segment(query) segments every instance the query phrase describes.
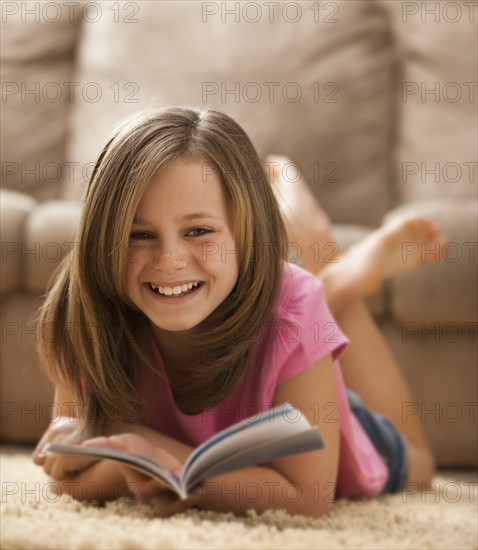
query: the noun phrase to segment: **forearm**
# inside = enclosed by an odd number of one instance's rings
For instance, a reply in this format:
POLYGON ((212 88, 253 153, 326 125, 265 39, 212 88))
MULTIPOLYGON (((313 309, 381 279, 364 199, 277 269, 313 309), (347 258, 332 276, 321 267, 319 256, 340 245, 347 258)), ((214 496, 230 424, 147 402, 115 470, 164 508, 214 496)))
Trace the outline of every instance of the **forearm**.
MULTIPOLYGON (((112 500, 124 496, 134 496, 138 491, 132 482, 128 484, 124 474, 124 470, 118 462, 102 459, 76 474, 72 474, 62 478, 49 476, 49 485, 51 489, 59 494, 68 494, 78 501, 103 501, 112 500)), ((143 437, 156 447, 167 450, 183 464, 192 452, 193 448, 143 425, 128 423, 116 423, 111 427, 110 435, 117 435, 125 433, 134 433, 143 437)), ((74 443, 79 443, 85 439, 81 438, 74 443)))
POLYGON ((129 488, 127 484, 124 476, 117 463, 107 460, 100 460, 85 470, 76 475, 72 476, 66 480, 60 480, 50 479, 50 486, 55 492, 68 494, 75 499, 81 501, 104 501, 113 500, 123 496, 131 496, 135 493, 134 488, 129 488))
POLYGON ((263 466, 253 466, 214 477, 204 482, 199 508, 221 512, 233 512, 239 515, 244 515, 250 508, 260 513, 270 509, 284 509, 292 515, 298 514, 313 517, 319 517, 329 512, 333 504, 333 490, 319 493, 317 484, 311 483, 308 488, 301 487, 297 484, 292 483, 276 470, 263 466))
MULTIPOLYGON (((204 482, 199 506, 203 509, 222 512, 230 511, 243 516, 251 507, 260 513, 270 509, 286 509, 289 513, 318 517, 329 512, 333 503, 334 484, 327 484, 320 492, 317 483, 311 482, 309 487, 305 488, 292 483, 276 470, 265 466, 254 466, 213 477, 204 482)), ((137 424, 117 424, 114 429, 115 433, 132 432, 147 438, 151 443, 166 450, 175 456, 183 464, 194 450, 194 448, 145 426, 137 424)))

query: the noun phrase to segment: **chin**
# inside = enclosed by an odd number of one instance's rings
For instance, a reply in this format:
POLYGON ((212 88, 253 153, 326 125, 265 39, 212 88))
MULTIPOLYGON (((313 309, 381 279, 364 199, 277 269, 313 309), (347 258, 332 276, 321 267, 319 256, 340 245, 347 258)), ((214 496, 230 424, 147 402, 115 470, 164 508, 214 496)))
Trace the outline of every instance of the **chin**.
POLYGON ((162 330, 169 332, 186 332, 194 329, 201 323, 200 319, 197 323, 191 323, 191 321, 182 323, 162 323, 158 324, 153 321, 151 321, 153 325, 162 330))

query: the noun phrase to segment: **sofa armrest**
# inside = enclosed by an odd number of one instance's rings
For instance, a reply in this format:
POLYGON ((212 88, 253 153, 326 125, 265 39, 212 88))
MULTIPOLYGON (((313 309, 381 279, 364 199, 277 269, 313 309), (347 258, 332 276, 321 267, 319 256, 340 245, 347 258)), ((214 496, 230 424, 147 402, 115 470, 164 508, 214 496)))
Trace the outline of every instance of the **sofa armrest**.
POLYGON ((3 189, 0 192, 0 199, 1 247, 0 290, 1 295, 12 292, 20 288, 22 276, 22 244, 24 237, 24 230, 26 221, 31 214, 37 204, 34 199, 22 193, 3 189))
POLYGON ((64 257, 73 252, 76 242, 76 234, 80 218, 82 205, 75 201, 52 200, 41 204, 36 207, 26 221, 24 246, 25 252, 23 256, 24 268, 24 287, 29 293, 42 294, 47 290, 49 282, 57 266, 64 257))
POLYGON ((62 201, 58 200, 39 203, 30 197, 21 193, 3 189, 0 194, 1 216, 2 250, 0 289, 2 295, 9 293, 26 291, 36 295, 45 293, 49 280, 62 258, 75 248, 75 237, 81 213, 81 203, 74 201, 62 201))
POLYGON ((439 261, 436 248, 432 246, 418 246, 411 243, 404 243, 402 250, 402 259, 405 263, 414 254, 420 254, 422 259, 428 258, 429 262, 422 268, 393 278, 390 283, 392 296, 391 306, 395 317, 400 321, 411 321, 423 323, 476 323, 477 319, 476 305, 477 301, 478 250, 477 235, 478 205, 470 199, 448 199, 410 203, 402 206, 391 212, 386 219, 401 214, 411 212, 427 215, 434 220, 448 241, 443 260, 439 261))

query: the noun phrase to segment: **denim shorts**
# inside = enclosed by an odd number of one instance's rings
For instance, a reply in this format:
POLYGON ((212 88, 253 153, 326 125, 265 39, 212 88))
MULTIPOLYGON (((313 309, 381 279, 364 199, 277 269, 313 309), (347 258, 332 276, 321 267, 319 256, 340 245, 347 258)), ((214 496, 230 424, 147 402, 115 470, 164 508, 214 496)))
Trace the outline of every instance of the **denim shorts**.
POLYGON ((405 437, 400 433, 389 419, 382 415, 369 411, 358 394, 347 388, 347 396, 352 412, 367 434, 375 448, 384 461, 389 471, 389 477, 381 494, 382 495, 393 493, 401 492, 403 485, 407 480, 409 469, 409 461, 405 437))

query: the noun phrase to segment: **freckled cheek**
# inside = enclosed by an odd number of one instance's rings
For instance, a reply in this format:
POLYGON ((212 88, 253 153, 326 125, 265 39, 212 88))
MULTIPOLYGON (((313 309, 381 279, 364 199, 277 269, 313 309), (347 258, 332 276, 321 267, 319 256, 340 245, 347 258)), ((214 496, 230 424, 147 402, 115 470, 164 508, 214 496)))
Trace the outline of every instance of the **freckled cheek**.
POLYGON ((200 256, 199 259, 206 268, 208 264, 210 265, 227 264, 229 265, 237 263, 235 246, 233 242, 220 241, 208 242, 202 243, 200 256))
POLYGON ((146 260, 144 250, 142 250, 136 245, 129 245, 126 260, 126 269, 128 281, 140 272, 146 260))

